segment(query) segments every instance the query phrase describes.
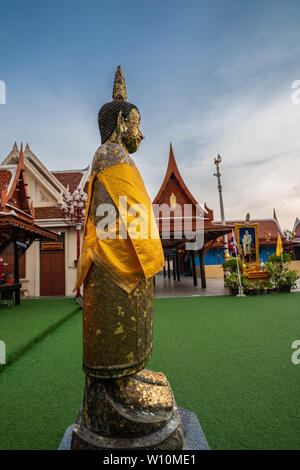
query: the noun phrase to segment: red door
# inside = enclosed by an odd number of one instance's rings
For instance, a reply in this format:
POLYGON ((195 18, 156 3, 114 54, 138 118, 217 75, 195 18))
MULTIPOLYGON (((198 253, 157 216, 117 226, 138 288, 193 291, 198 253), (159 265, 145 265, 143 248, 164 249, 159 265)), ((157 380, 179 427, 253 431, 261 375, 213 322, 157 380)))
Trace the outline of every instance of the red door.
POLYGON ((65 296, 65 255, 64 251, 52 251, 48 252, 40 252, 40 296, 65 296))

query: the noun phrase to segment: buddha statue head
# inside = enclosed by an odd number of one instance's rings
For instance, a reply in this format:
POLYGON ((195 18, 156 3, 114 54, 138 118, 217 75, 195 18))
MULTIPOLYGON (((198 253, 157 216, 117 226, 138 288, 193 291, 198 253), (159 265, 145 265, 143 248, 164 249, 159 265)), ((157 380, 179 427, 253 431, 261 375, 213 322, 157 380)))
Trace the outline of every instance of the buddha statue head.
POLYGON ((144 138, 140 130, 140 114, 137 107, 133 104, 126 102, 127 94, 124 74, 120 65, 118 67, 115 76, 113 91, 113 101, 102 106, 98 114, 98 121, 102 144, 109 142, 115 142, 124 146, 130 154, 136 152, 139 147, 140 143, 144 138))

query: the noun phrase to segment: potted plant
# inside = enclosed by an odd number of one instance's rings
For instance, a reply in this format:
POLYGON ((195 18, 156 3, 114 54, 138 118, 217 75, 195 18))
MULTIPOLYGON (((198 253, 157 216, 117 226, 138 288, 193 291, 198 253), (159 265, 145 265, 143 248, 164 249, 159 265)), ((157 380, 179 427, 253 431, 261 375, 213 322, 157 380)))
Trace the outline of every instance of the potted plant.
POLYGON ((229 293, 232 295, 237 295, 239 287, 239 277, 237 273, 234 272, 225 278, 225 286, 229 289, 229 293))
POLYGON ((271 262, 265 263, 265 267, 266 271, 270 274, 270 281, 273 286, 275 291, 280 292, 290 292, 291 288, 296 286, 296 282, 298 278, 297 271, 293 270, 289 270, 281 263, 277 262, 271 262))
POLYGON ((281 276, 278 280, 277 282, 277 286, 280 292, 282 292, 287 293, 291 291, 291 288, 296 287, 296 281, 298 277, 297 271, 293 270, 288 270, 283 272, 281 276))
POLYGON ((253 284, 253 292, 255 296, 261 295, 261 285, 259 281, 255 281, 253 284))
POLYGON ((252 292, 252 284, 244 275, 242 278, 242 283, 245 295, 250 295, 252 292))
POLYGON ((272 285, 270 281, 271 280, 266 280, 262 281, 263 288, 264 290, 264 294, 270 294, 272 291, 272 285))
MULTIPOLYGON (((224 261, 223 266, 224 271, 227 270, 231 272, 229 273, 237 273, 237 259, 236 257, 232 257, 224 261)), ((243 271, 243 264, 239 257, 238 260, 240 272, 241 274, 243 271)))

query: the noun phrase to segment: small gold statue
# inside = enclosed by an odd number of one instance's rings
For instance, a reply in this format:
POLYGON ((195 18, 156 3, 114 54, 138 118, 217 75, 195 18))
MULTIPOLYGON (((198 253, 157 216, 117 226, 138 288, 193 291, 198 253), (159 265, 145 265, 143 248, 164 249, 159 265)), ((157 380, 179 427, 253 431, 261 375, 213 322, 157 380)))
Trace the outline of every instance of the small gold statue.
POLYGON ((144 448, 151 449, 185 449, 184 433, 174 398, 166 377, 162 374, 143 369, 148 361, 152 348, 153 276, 164 267, 164 255, 152 209, 152 205, 142 179, 130 154, 136 151, 144 137, 140 130, 140 115, 136 106, 126 101, 127 93, 123 71, 119 65, 116 72, 113 93, 113 101, 104 105, 99 112, 98 119, 102 142, 94 157, 90 178, 83 243, 78 269, 76 288, 84 282, 83 319, 83 368, 86 375, 86 382, 83 406, 73 432, 72 449, 144 448), (144 236, 137 238, 131 207, 138 207, 138 219, 144 236), (115 216, 104 230, 103 225, 109 211, 115 216))
POLYGON ((251 224, 250 219, 250 213, 247 213, 246 216, 244 224, 246 227, 250 227, 251 224))

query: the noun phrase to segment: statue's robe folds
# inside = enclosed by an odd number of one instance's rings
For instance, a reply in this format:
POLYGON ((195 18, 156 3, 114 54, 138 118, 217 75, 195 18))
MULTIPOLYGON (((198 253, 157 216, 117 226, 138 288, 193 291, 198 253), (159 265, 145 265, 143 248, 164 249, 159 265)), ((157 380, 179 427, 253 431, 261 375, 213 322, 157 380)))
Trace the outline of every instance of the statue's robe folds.
POLYGON ((164 256, 150 200, 141 177, 131 157, 121 145, 113 143, 102 144, 96 153, 93 162, 89 186, 83 242, 78 268, 76 287, 84 283, 83 328, 83 366, 86 374, 100 378, 118 378, 133 374, 143 369, 149 358, 152 348, 153 282, 153 276, 164 266, 164 256), (103 204, 108 204, 113 207, 117 215, 116 225, 113 221, 105 231, 114 234, 114 238, 104 238, 104 230, 99 225, 106 215, 103 204), (120 204, 120 195, 123 202, 126 195, 127 207, 120 204), (138 229, 143 238, 138 238, 138 229), (136 209, 138 218, 133 217, 136 209))

